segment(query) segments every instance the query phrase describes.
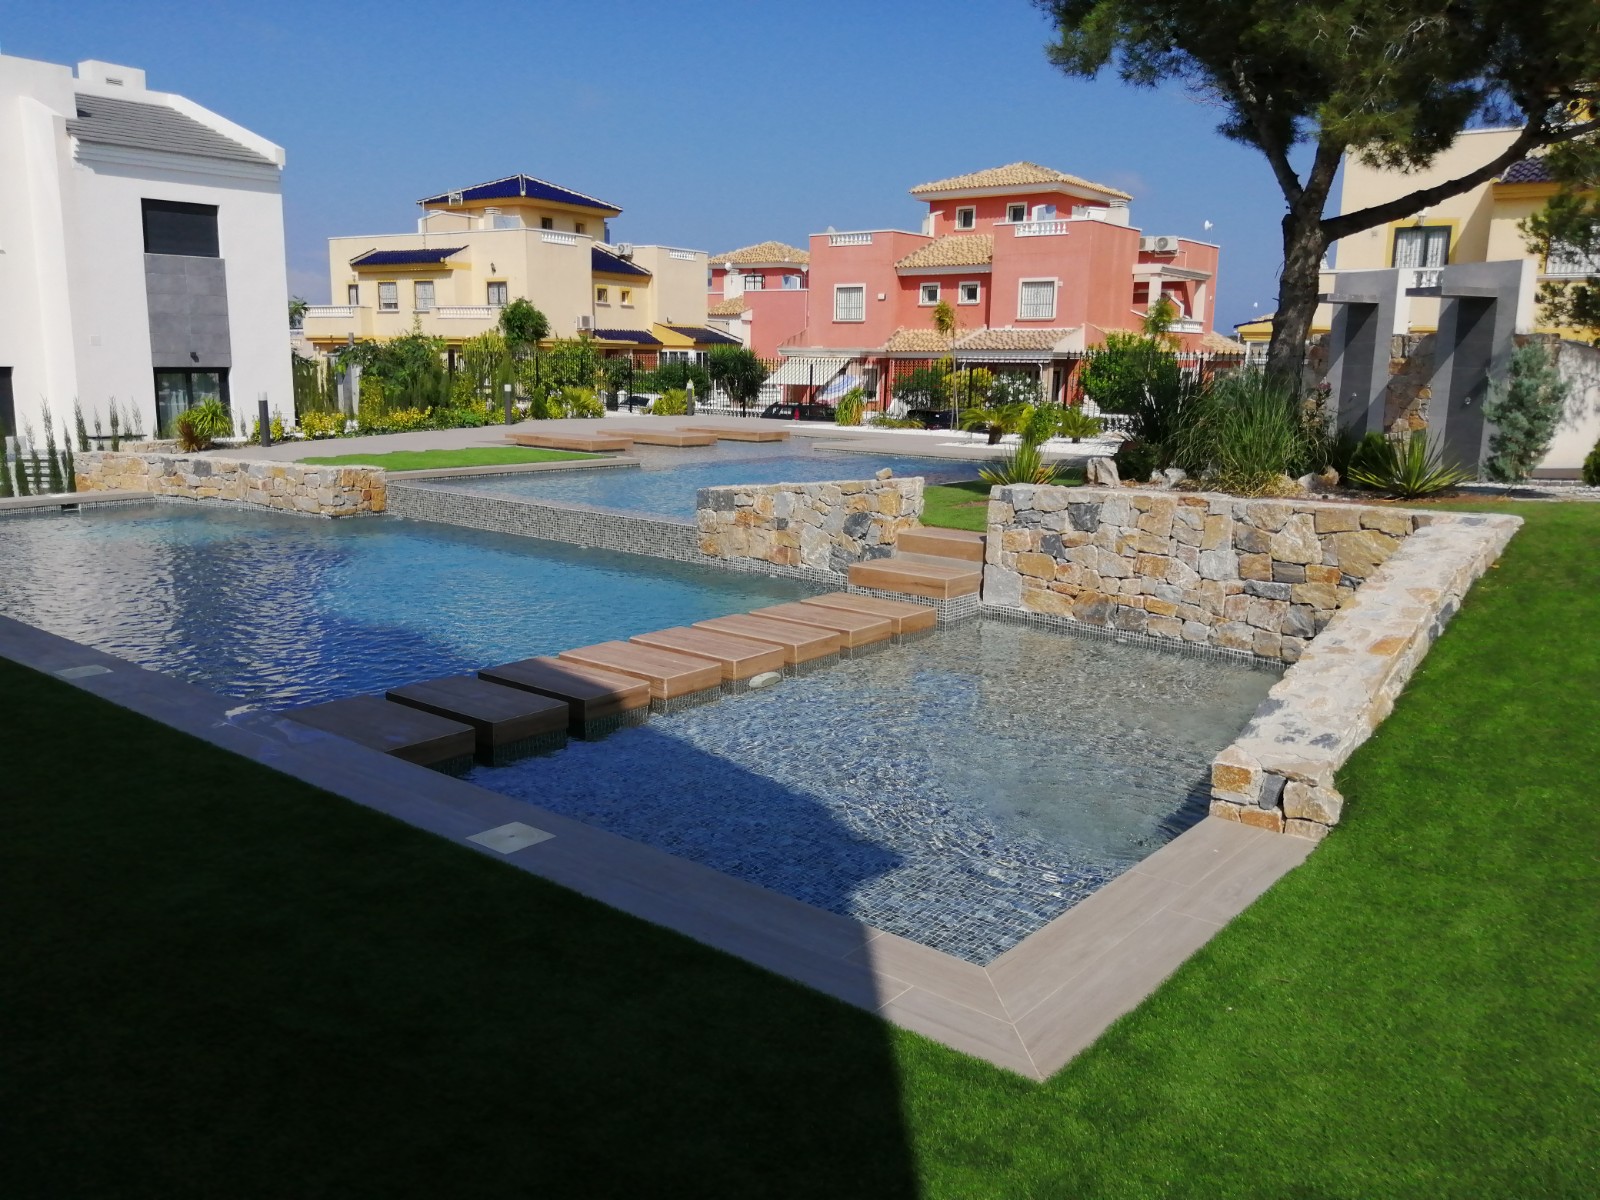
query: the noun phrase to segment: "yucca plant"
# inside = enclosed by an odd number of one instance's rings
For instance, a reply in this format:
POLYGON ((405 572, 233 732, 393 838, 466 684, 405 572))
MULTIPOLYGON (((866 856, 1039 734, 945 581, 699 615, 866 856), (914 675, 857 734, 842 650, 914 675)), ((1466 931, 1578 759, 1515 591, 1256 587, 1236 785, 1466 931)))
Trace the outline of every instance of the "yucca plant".
POLYGON ((1360 485, 1382 491, 1401 499, 1421 498, 1448 490, 1472 476, 1471 471, 1458 465, 1445 463, 1440 448, 1431 445, 1425 431, 1415 431, 1403 437, 1386 440, 1386 449, 1380 452, 1374 446, 1350 467, 1350 478, 1360 485))
POLYGON ((979 473, 982 479, 992 485, 1017 484, 1051 484, 1057 482, 1061 475, 1060 468, 1055 464, 1046 461, 1042 451, 1037 444, 1024 441, 993 467, 980 468, 979 473))
POLYGON ((1103 426, 1100 420, 1084 412, 1081 407, 1073 406, 1061 410, 1056 422, 1056 430, 1059 435, 1067 438, 1076 443, 1082 439, 1096 437, 1102 432, 1103 426))

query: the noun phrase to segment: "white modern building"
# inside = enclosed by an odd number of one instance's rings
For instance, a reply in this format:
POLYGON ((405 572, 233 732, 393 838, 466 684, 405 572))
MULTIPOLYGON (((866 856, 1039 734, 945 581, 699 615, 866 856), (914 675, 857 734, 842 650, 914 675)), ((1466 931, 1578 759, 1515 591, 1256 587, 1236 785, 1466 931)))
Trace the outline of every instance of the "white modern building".
POLYGON ((110 405, 137 414, 147 433, 163 429, 178 412, 210 396, 219 396, 240 415, 255 413, 259 395, 284 411, 292 411, 292 375, 285 338, 287 289, 281 195, 282 148, 178 95, 147 90, 144 71, 95 61, 66 66, 0 55, 0 417, 10 432, 39 427, 47 404, 59 429, 71 428, 74 403, 108 423, 110 405))

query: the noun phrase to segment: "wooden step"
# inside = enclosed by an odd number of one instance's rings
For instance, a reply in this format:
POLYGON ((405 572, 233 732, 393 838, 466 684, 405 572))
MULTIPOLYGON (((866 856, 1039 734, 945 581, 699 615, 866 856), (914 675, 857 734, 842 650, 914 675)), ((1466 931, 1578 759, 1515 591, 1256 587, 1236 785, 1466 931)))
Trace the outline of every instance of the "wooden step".
POLYGON ((634 444, 668 447, 702 447, 715 445, 718 440, 717 434, 684 430, 656 429, 630 429, 628 435, 634 444))
POLYGON ((864 613, 810 606, 800 603, 786 603, 753 610, 750 615, 781 620, 832 631, 840 636, 842 647, 852 649, 888 640, 893 636, 893 624, 889 619, 864 613))
POLYGON ((581 736, 598 723, 621 719, 650 707, 650 687, 646 681, 620 673, 592 668, 550 657, 535 657, 483 669, 478 672, 480 678, 492 683, 520 689, 556 699, 568 705, 569 730, 581 736))
POLYGON ((721 662, 724 680, 731 682, 744 680, 766 672, 781 672, 785 664, 784 654, 781 648, 768 643, 692 627, 676 627, 633 637, 629 640, 641 645, 699 655, 721 662))
POLYGON ((631 448, 632 440, 629 436, 605 434, 573 434, 522 432, 515 432, 504 435, 507 442, 526 447, 574 451, 602 452, 625 451, 631 448))
POLYGON ((835 592, 804 599, 802 603, 814 606, 863 613, 889 620, 897 637, 933 629, 937 624, 937 611, 930 606, 846 592, 835 592))
POLYGON ((702 656, 616 641, 611 641, 561 652, 560 660, 628 675, 648 681, 652 700, 665 701, 711 689, 720 689, 723 668, 719 661, 702 656))
POLYGON ((560 700, 519 689, 494 684, 472 675, 459 675, 415 683, 387 691, 387 700, 471 726, 475 730, 478 756, 495 760, 501 750, 557 733, 564 742, 569 720, 568 706, 560 700))
POLYGON ((917 554, 982 564, 984 560, 985 535, 968 531, 941 529, 927 526, 900 533, 896 545, 896 555, 917 554))
POLYGON ((469 725, 374 696, 359 696, 287 710, 283 715, 295 721, 404 760, 426 766, 462 761, 470 765, 476 742, 475 732, 469 725))
POLYGON ((784 651, 784 664, 793 667, 818 659, 837 655, 841 647, 841 638, 837 633, 821 628, 744 614, 740 614, 697 622, 695 628, 730 634, 780 647, 784 651))
POLYGON ((982 573, 976 566, 948 561, 907 561, 897 557, 853 564, 849 567, 848 581, 855 586, 940 600, 978 593, 981 587, 982 573))
POLYGON ((786 431, 768 428, 754 427, 733 428, 729 427, 703 427, 688 426, 682 427, 685 432, 706 433, 713 434, 721 440, 766 443, 787 441, 791 435, 786 431))

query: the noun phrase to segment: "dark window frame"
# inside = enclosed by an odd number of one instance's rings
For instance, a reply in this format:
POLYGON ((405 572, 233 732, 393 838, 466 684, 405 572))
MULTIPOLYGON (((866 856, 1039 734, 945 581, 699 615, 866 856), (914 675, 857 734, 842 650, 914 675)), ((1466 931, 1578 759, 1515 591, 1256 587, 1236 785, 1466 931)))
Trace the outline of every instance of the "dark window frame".
POLYGON ((231 409, 231 395, 229 381, 229 368, 213 367, 158 367, 153 369, 156 403, 156 428, 158 436, 168 436, 170 422, 179 414, 196 404, 194 378, 198 375, 217 375, 219 382, 218 395, 224 406, 231 409), (160 377, 166 375, 184 375, 184 388, 185 402, 177 411, 168 413, 164 422, 161 407, 161 392, 160 377))
POLYGON ((13 367, 0 367, 0 436, 11 436, 16 434, 15 403, 13 387, 13 367))
POLYGON ((219 206, 143 198, 141 202, 141 223, 145 253, 174 256, 220 258, 220 239, 218 227, 219 206))

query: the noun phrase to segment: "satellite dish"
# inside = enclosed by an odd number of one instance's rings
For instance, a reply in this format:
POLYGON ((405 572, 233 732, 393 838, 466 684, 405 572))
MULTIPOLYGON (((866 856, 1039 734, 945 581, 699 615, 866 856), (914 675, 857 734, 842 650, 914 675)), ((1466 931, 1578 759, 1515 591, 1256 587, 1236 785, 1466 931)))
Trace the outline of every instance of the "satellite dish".
POLYGON ((1213 222, 1209 220, 1205 220, 1203 223, 1203 229, 1209 232, 1214 226, 1213 222))

